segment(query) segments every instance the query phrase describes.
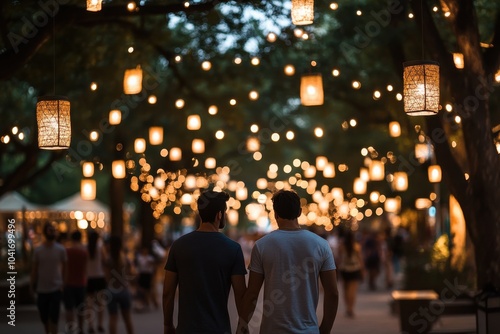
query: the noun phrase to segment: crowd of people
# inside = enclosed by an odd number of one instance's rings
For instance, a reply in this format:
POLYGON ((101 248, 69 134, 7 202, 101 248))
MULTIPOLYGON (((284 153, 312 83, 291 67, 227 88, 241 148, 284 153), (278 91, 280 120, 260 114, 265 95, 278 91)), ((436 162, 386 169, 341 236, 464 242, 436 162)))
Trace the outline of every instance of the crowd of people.
POLYGON ((231 333, 231 328, 227 306, 230 289, 232 288, 239 317, 238 333, 248 333, 252 328, 262 333, 285 332, 330 333, 336 317, 339 297, 337 282, 341 285, 347 318, 355 317, 356 296, 360 282, 366 279, 370 291, 377 289, 377 277, 381 271, 385 273, 385 288, 392 288, 395 276, 399 273, 405 234, 402 228, 395 233, 389 229, 382 233, 355 233, 349 228, 339 229, 328 237, 319 235, 299 226, 298 218, 301 214, 300 198, 294 191, 279 191, 273 195, 273 209, 278 229, 268 234, 236 242, 219 231, 224 228, 227 194, 223 192, 205 191, 198 199, 199 228, 174 241, 168 252, 152 252, 150 247, 141 247, 132 255, 125 252, 122 238, 113 235, 105 240, 94 229, 86 233, 86 244, 82 243, 82 234, 78 229, 69 234, 69 240, 56 240, 57 232, 53 224, 47 223, 43 226, 44 242, 35 249, 31 277, 31 287, 36 294, 37 306, 46 333, 57 334, 61 302, 65 310, 65 333, 117 333, 119 312, 127 334, 134 333, 131 312, 159 308, 156 278, 163 276, 163 299, 164 333, 192 333, 196 332, 231 333), (323 294, 323 319, 319 324, 316 313, 320 289, 323 294), (264 303, 257 309, 257 299, 263 285, 264 291, 264 303), (174 302, 178 300, 178 319, 174 327, 174 302), (258 312, 261 316, 257 325, 254 314, 258 312), (164 272, 157 270, 164 265, 164 272))
POLYGON ((86 244, 82 244, 82 234, 79 229, 72 232, 68 240, 62 235, 58 235, 56 228, 50 223, 46 223, 43 227, 44 242, 35 248, 30 283, 32 291, 36 296, 37 308, 46 333, 54 334, 58 332, 61 304, 64 306, 65 316, 64 333, 117 333, 117 325, 120 312, 128 334, 134 333, 131 314, 132 310, 141 311, 159 307, 155 282, 159 266, 165 259, 155 256, 147 247, 143 247, 132 256, 126 254, 122 239, 117 236, 111 236, 105 240, 95 230, 88 230, 86 244))

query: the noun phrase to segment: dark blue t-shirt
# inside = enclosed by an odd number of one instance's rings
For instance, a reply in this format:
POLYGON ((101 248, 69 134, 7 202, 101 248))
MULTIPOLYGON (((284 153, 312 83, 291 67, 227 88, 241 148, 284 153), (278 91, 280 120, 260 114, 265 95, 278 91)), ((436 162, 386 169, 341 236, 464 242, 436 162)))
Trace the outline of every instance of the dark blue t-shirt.
POLYGON ((231 286, 231 275, 246 275, 246 270, 242 251, 240 245, 223 234, 216 232, 206 232, 194 231, 177 239, 171 247, 165 269, 178 274, 179 290, 179 305, 177 333, 215 333, 220 334, 231 333, 231 329, 227 305, 228 298, 231 286))

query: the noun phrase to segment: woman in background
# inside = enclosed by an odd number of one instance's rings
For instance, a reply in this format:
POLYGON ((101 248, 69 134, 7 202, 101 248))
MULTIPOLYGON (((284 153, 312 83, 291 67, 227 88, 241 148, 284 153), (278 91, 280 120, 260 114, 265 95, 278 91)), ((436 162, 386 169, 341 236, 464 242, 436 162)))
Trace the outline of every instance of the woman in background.
POLYGON ((344 299, 346 306, 346 315, 352 319, 354 316, 354 307, 359 283, 362 279, 364 275, 364 267, 360 244, 354 240, 354 235, 350 229, 348 229, 343 238, 338 249, 338 265, 342 281, 342 285, 344 292, 344 299))
POLYGON ((88 241, 87 248, 89 255, 87 263, 87 313, 89 316, 89 333, 95 333, 96 328, 99 333, 105 333, 103 322, 104 320, 104 302, 106 299, 104 295, 106 287, 106 281, 103 266, 105 259, 105 253, 102 241, 99 234, 95 231, 91 230, 88 235, 88 241), (97 327, 95 321, 97 318, 97 327))
POLYGON ((122 250, 122 239, 117 236, 111 236, 109 240, 109 256, 105 263, 105 273, 107 281, 107 289, 110 299, 108 304, 109 322, 109 334, 117 334, 118 310, 120 309, 124 322, 127 334, 134 334, 131 316, 131 311, 132 297, 129 288, 129 283, 135 278, 132 273, 132 266, 130 262, 126 257, 122 250))

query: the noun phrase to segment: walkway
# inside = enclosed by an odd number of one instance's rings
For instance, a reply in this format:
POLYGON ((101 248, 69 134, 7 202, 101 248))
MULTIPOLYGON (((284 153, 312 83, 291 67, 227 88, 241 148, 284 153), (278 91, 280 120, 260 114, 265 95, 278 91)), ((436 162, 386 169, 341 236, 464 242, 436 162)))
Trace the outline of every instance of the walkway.
MULTIPOLYGON (((338 314, 332 333, 339 334, 395 334, 399 333, 399 321, 397 316, 391 314, 390 309, 390 291, 382 290, 372 292, 367 290, 365 284, 361 285, 356 308, 356 317, 352 319, 345 316, 345 310, 341 295, 338 314)), ((43 329, 38 317, 35 307, 30 305, 17 308, 16 327, 14 328, 6 324, 6 318, 3 311, 0 326, 0 333, 27 334, 43 333, 43 329)), ((163 322, 161 309, 157 309, 142 313, 133 313, 133 320, 136 333, 143 334, 151 334, 162 333, 162 326, 163 322)), ((442 326, 451 324, 460 328, 473 328, 475 317, 464 317, 459 319, 444 320, 437 325, 442 326)), ((236 312, 232 296, 230 296, 230 303, 229 308, 232 319, 235 319, 236 312)), ((320 319, 322 315, 321 305, 322 301, 320 300, 318 312, 320 319)), ((119 333, 126 333, 123 326, 120 322, 119 333)), ((60 327, 62 331, 64 325, 64 321, 62 320, 60 327)), ((237 325, 233 322, 233 328, 237 325)), ((252 330, 252 334, 258 332, 252 330)), ((60 318, 64 319, 62 313, 60 318)), ((382 286, 381 281, 379 286, 382 286)))

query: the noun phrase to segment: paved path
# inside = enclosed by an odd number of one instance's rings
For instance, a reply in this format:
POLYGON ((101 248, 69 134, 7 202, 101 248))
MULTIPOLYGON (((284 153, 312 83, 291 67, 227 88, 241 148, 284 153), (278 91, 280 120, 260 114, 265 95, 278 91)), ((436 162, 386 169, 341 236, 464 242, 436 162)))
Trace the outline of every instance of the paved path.
MULTIPOLYGON (((337 318, 332 333, 339 334, 395 334, 399 333, 399 321, 397 316, 391 314, 390 309, 390 291, 382 290, 372 292, 367 290, 366 285, 361 285, 356 306, 356 317, 352 319, 345 316, 345 309, 341 294, 337 318)), ((34 306, 24 306, 17 309, 16 328, 7 325, 6 318, 3 311, 0 324, 0 333, 5 333, 34 334, 43 333, 43 329, 34 306)), ((161 334, 163 321, 161 309, 140 313, 133 313, 133 320, 136 334, 161 334)), ((463 317, 465 318, 455 319, 441 321, 440 326, 449 326, 450 323, 459 327, 464 327, 473 328, 475 317, 463 317)), ((233 320, 236 314, 232 296, 230 296, 230 314, 233 320)), ((320 299, 318 310, 318 317, 322 318, 322 311, 321 306, 322 300, 320 299)), ((120 322, 119 329, 119 333, 125 333, 124 326, 120 322)), ((62 320, 60 325, 61 333, 65 322, 62 320)), ((253 329, 252 334, 259 332, 253 329)), ((233 323, 233 329, 237 325, 233 323)))

